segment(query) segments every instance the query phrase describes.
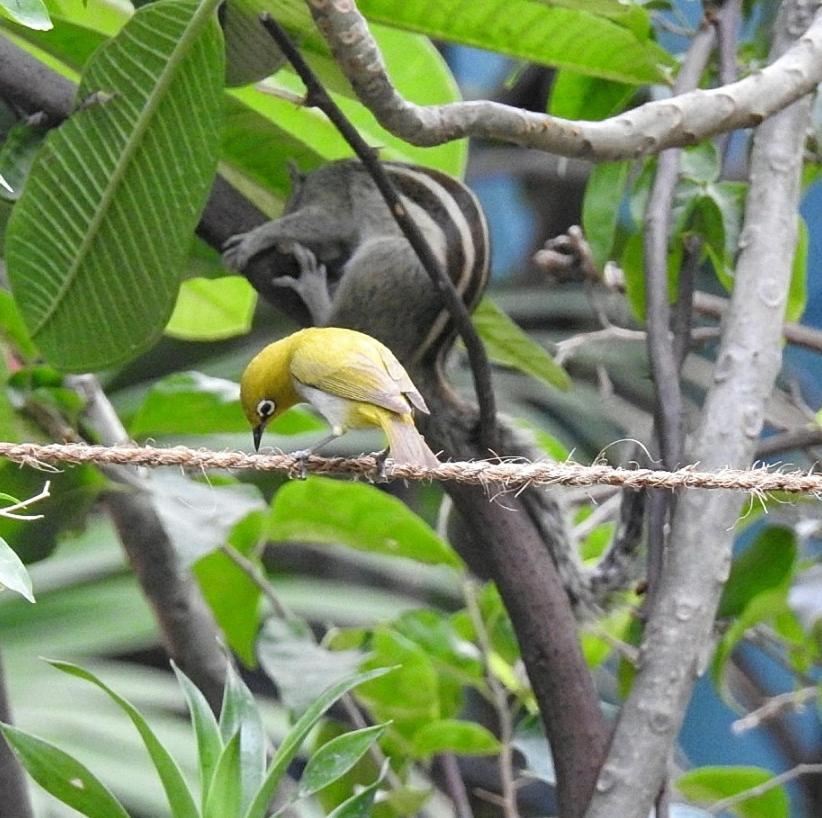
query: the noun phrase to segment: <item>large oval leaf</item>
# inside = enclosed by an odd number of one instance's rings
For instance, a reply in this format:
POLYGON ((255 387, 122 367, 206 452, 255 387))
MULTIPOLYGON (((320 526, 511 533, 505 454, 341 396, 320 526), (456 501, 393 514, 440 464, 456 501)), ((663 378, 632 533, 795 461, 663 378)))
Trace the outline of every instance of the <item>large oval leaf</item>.
POLYGON ((442 564, 459 568, 461 559, 436 533, 427 523, 411 511, 404 503, 372 486, 315 476, 303 481, 292 481, 278 489, 273 503, 269 533, 273 540, 290 540, 327 544, 341 544, 359 550, 397 557, 403 557, 429 564, 442 564))
POLYGON ((664 81, 673 62, 667 53, 653 41, 640 39, 634 32, 606 18, 579 9, 554 7, 538 0, 477 0, 467 3, 462 0, 439 0, 409 3, 404 0, 360 0, 358 7, 369 20, 425 34, 431 37, 497 51, 524 60, 572 69, 579 73, 632 84, 664 81))
POLYGON ((222 100, 223 57, 221 35, 213 13, 214 1, 199 5, 191 0, 162 0, 138 11, 118 36, 99 49, 89 63, 77 92, 82 108, 46 140, 8 227, 6 246, 8 270, 14 293, 31 333, 47 358, 66 371, 99 369, 133 357, 152 343, 162 330, 173 308, 185 254, 216 168, 222 100))

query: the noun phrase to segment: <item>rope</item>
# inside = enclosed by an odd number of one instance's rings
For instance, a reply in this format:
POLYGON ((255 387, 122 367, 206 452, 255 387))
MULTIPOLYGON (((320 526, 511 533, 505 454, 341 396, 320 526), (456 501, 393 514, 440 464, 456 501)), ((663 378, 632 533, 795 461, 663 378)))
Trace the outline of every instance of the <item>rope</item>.
MULTIPOLYGON (((691 488, 738 490, 761 494, 776 492, 822 496, 822 474, 801 471, 781 472, 761 467, 747 470, 726 468, 713 472, 698 471, 694 465, 674 471, 617 468, 600 463, 588 466, 572 462, 526 461, 493 461, 449 462, 433 468, 389 462, 385 466, 385 479, 452 481, 514 490, 530 486, 563 485, 583 487, 599 484, 636 488, 691 488)), ((160 448, 149 446, 103 446, 80 444, 40 444, 0 442, 0 457, 24 465, 41 468, 63 464, 127 465, 148 467, 177 466, 196 470, 222 469, 268 471, 297 476, 303 472, 303 463, 291 454, 249 454, 233 451, 221 452, 183 447, 160 448)), ((378 462, 370 454, 353 458, 324 458, 311 455, 304 464, 305 471, 314 474, 375 476, 378 462)))

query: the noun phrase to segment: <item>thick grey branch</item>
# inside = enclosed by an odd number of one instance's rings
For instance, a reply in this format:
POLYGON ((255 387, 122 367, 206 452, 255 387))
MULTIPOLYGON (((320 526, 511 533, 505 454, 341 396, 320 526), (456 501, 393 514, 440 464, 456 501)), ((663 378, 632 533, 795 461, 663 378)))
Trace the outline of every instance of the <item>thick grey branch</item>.
MULTIPOLYGON (((622 710, 607 759, 585 818, 646 818, 665 775, 666 756, 678 732, 695 679, 702 673, 712 648, 712 626, 721 590, 729 571, 734 524, 740 511, 740 499, 725 492, 690 491, 680 498, 674 518, 668 558, 642 644, 640 669, 631 694, 622 710)), ((757 128, 751 160, 751 179, 735 285, 713 378, 688 459, 710 469, 720 464, 742 466, 751 463, 763 423, 765 407, 781 363, 781 331, 795 247, 803 138, 808 124, 810 100, 804 98, 757 128)), ((772 56, 784 53, 794 35, 797 14, 816 8, 818 4, 793 0, 782 7, 772 56)))
POLYGON ((469 136, 501 140, 570 157, 583 157, 598 161, 610 161, 658 152, 666 148, 687 145, 729 130, 754 126, 811 91, 822 79, 822 15, 818 15, 804 36, 778 61, 738 82, 711 90, 698 90, 669 99, 649 103, 601 122, 570 121, 488 101, 467 102, 420 107, 404 99, 390 82, 380 51, 352 0, 307 0, 311 14, 361 101, 387 130, 415 145, 430 146, 469 136))

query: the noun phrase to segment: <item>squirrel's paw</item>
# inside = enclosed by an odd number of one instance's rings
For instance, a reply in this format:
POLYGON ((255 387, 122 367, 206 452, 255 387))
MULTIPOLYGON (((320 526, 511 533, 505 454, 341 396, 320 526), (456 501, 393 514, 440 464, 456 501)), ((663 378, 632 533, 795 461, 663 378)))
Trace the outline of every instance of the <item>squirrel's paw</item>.
POLYGON ((247 232, 232 236, 223 244, 222 260, 227 267, 236 272, 242 272, 253 257, 269 248, 272 244, 263 226, 247 232))
POLYGON ((328 288, 327 273, 325 265, 321 264, 311 250, 298 243, 294 243, 288 248, 299 266, 299 274, 297 278, 289 276, 280 276, 272 279, 271 283, 277 286, 288 287, 298 293, 311 314, 315 324, 323 324, 331 311, 331 300, 328 288))

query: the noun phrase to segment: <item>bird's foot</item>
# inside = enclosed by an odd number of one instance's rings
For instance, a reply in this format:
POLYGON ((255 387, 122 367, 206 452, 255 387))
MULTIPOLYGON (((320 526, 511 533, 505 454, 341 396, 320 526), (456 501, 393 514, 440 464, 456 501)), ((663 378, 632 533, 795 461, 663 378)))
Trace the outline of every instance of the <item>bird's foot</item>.
POLYGON ((295 463, 290 472, 290 476, 300 480, 306 480, 308 473, 307 467, 308 461, 313 452, 311 449, 305 449, 303 450, 298 450, 292 453, 292 457, 295 459, 295 463))
POLYGON ((324 324, 330 314, 332 305, 329 293, 326 267, 318 261, 315 255, 311 250, 296 242, 289 245, 287 249, 297 262, 299 269, 299 276, 295 278, 291 276, 280 276, 273 278, 271 283, 277 286, 287 287, 295 291, 301 298, 308 309, 315 324, 320 325, 324 324))
POLYGON ((389 479, 386 468, 389 452, 388 447, 379 452, 372 453, 375 462, 374 469, 368 475, 369 481, 373 483, 387 483, 389 479))

